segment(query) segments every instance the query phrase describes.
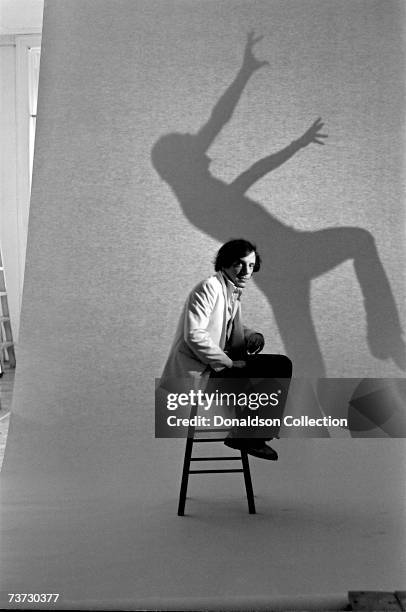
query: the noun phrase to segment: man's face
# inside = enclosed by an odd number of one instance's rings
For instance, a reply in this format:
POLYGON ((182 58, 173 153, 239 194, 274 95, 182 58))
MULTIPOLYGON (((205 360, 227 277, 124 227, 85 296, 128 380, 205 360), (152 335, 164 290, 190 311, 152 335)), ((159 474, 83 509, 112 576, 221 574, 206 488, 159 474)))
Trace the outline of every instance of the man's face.
POLYGON ((223 268, 224 272, 233 283, 239 288, 243 289, 248 281, 252 276, 256 261, 256 254, 253 250, 252 252, 234 262, 231 266, 227 268, 223 268))

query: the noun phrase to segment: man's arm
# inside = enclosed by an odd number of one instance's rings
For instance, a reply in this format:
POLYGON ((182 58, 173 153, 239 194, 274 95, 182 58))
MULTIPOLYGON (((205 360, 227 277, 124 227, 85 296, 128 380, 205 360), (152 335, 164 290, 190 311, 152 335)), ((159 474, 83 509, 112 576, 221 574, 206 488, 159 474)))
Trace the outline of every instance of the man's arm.
POLYGON ((191 294, 189 298, 186 310, 184 333, 184 339, 189 347, 200 361, 211 366, 215 370, 220 370, 225 367, 229 368, 233 366, 233 362, 219 346, 212 339, 208 331, 210 320, 218 295, 216 289, 210 282, 206 281, 197 287, 191 294))
POLYGON ((207 150, 223 127, 229 121, 245 87, 250 77, 260 68, 268 64, 268 61, 261 61, 256 58, 253 53, 253 46, 262 39, 262 36, 255 37, 253 31, 248 34, 244 53, 242 65, 234 80, 215 105, 208 121, 199 131, 196 135, 198 139, 200 147, 203 151, 207 150))
POLYGON ((301 149, 312 143, 316 143, 320 145, 324 145, 323 139, 328 136, 320 132, 324 125, 320 117, 312 125, 300 138, 294 141, 285 148, 278 152, 270 155, 258 161, 236 178, 230 185, 240 193, 244 193, 256 182, 265 175, 279 167, 288 160, 301 149))

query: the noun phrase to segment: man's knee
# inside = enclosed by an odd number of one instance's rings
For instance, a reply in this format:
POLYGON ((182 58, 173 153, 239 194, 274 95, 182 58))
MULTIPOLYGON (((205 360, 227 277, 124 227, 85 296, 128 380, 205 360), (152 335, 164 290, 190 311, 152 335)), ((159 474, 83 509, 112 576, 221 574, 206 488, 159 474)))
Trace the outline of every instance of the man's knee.
POLYGON ((291 362, 290 358, 285 355, 274 355, 277 359, 277 367, 278 371, 282 372, 283 376, 280 375, 279 377, 290 378, 292 377, 293 367, 292 360, 291 362))
POLYGON ((281 364, 281 368, 286 372, 286 377, 291 378, 292 376, 293 368, 293 364, 290 358, 285 355, 279 355, 280 360, 281 364))
POLYGON ((278 354, 262 354, 251 358, 250 368, 253 372, 255 369, 260 377, 279 378, 291 378, 293 369, 292 361, 286 355, 278 354))

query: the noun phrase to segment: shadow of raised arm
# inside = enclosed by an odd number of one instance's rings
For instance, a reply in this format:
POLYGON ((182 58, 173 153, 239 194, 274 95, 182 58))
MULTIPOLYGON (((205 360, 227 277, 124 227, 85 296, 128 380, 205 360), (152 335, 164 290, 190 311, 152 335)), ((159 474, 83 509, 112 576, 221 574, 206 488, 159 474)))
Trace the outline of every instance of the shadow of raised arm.
POLYGON ((264 66, 270 64, 266 61, 261 61, 256 58, 253 53, 253 46, 262 39, 262 36, 255 37, 252 31, 247 36, 242 65, 234 80, 220 98, 214 107, 210 117, 206 124, 203 125, 196 135, 199 147, 203 151, 207 150, 223 127, 231 118, 235 108, 250 77, 259 69, 264 66))
POLYGON ((328 136, 320 132, 324 125, 319 117, 306 132, 299 138, 280 151, 265 157, 255 163, 249 168, 238 176, 231 184, 232 187, 241 193, 245 193, 253 184, 267 174, 280 166, 292 157, 296 152, 312 143, 324 145, 323 139, 328 136))

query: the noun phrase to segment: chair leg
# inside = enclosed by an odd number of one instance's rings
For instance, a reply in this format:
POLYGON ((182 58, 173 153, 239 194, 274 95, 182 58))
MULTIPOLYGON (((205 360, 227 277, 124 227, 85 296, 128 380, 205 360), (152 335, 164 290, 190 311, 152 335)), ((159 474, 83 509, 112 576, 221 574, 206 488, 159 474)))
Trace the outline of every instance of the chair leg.
POLYGON ((250 514, 254 514, 256 513, 252 483, 251 479, 249 463, 248 456, 246 451, 241 450, 241 457, 243 469, 247 498, 249 511, 250 514))
POLYGON ((191 437, 186 439, 186 444, 182 476, 180 491, 178 510, 178 516, 184 516, 184 512, 187 492, 188 484, 189 473, 190 463, 192 453, 193 445, 193 437, 191 437))

